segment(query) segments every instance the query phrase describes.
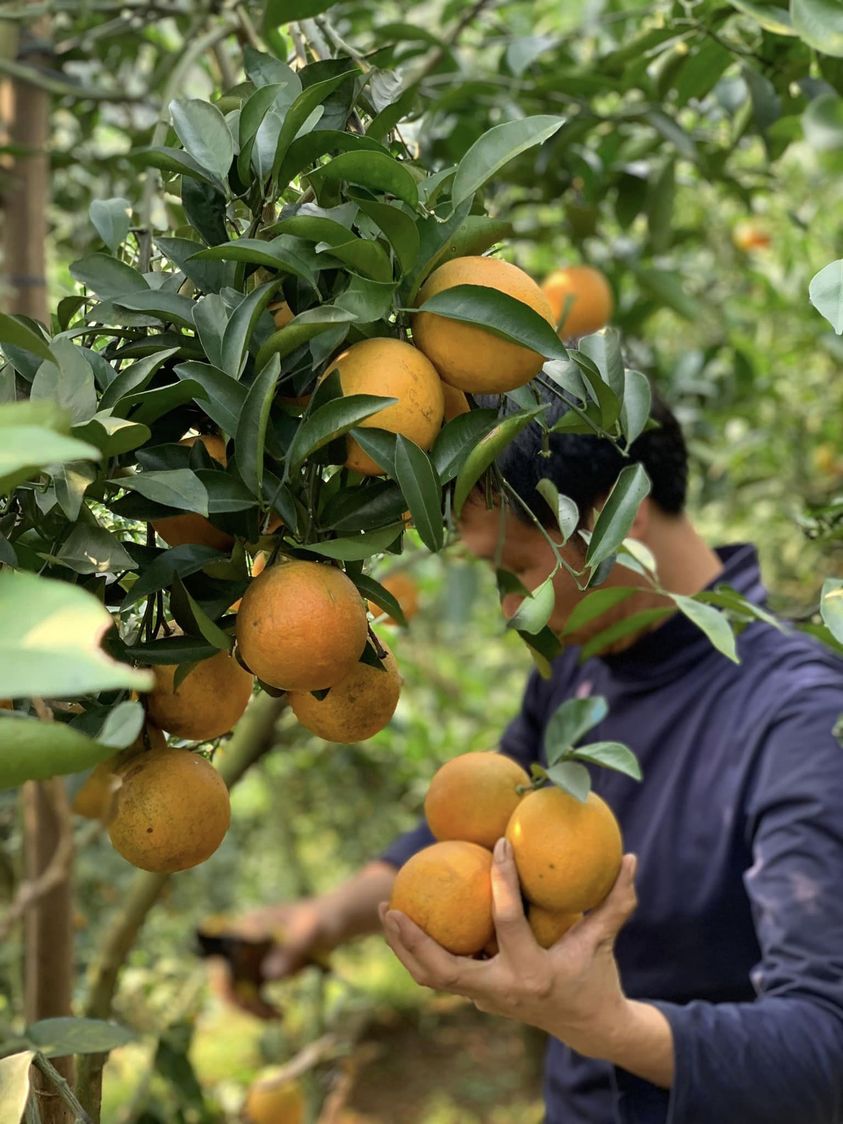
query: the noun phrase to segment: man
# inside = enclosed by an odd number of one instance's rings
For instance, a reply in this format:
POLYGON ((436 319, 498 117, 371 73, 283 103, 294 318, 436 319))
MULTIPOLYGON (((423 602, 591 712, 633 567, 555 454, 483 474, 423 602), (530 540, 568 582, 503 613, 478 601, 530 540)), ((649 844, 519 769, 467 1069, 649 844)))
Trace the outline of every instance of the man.
MULTIPOLYGON (((598 656, 581 661, 579 647, 568 647, 554 662, 552 678, 529 677, 521 711, 502 736, 501 749, 525 765, 543 760, 543 730, 558 704, 571 697, 604 695, 610 708, 593 739, 625 741, 641 761, 643 784, 602 768, 593 770, 593 788, 611 804, 623 828, 627 858, 607 900, 547 951, 538 948, 525 921, 510 851, 502 840, 492 868, 499 955, 481 962, 452 956, 429 939, 405 915, 379 909, 388 943, 419 983, 469 996, 481 1008, 544 1028, 551 1035, 545 1077, 546 1124, 836 1124, 843 1120, 843 751, 831 731, 843 710, 840 662, 802 634, 784 633, 759 620, 737 639, 741 663, 737 667, 713 648, 705 635, 680 614, 656 621, 650 616, 631 634, 610 640, 598 656)), ((541 455, 541 432, 531 425, 504 454, 499 466, 515 493, 538 515, 543 532, 515 505, 488 510, 479 492, 466 504, 459 527, 462 540, 471 553, 515 574, 526 589, 535 589, 557 567, 554 546, 575 570, 583 569, 584 548, 576 535, 563 546, 552 515, 535 487, 543 476, 577 504, 586 527, 626 460, 604 439, 554 434, 549 459, 541 455)), ((653 481, 629 533, 653 554, 662 588, 686 595, 726 583, 760 606, 765 598, 754 550, 749 545, 712 550, 702 541, 683 510, 688 462, 678 423, 664 406, 656 405, 659 428, 644 433, 630 450, 653 481)), ((375 931, 379 905, 388 899, 396 868, 432 838, 424 823, 337 889, 311 901, 264 911, 264 920, 287 926, 289 943, 269 954, 266 974, 280 979, 303 964, 311 948, 332 947, 360 933, 375 931)), ((595 637, 614 622, 663 605, 665 600, 644 587, 575 632, 577 646, 595 637)), ((555 577, 555 609, 549 625, 559 633, 584 595, 564 568, 555 577)), ((604 584, 618 586, 642 584, 635 574, 617 564, 604 584)), ((502 604, 508 616, 520 599, 509 595, 502 604)))

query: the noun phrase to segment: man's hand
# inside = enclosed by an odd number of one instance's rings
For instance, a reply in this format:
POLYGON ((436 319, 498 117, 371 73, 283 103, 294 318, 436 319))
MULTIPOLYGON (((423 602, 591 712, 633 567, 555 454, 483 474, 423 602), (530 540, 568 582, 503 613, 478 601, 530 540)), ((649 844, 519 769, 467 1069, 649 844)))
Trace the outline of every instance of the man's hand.
MULTIPOLYGON (((232 934, 253 941, 272 941, 271 947, 261 963, 261 976, 265 981, 280 980, 290 977, 307 965, 318 961, 327 944, 325 917, 316 900, 306 900, 258 908, 235 919, 227 930, 232 934)), ((234 980, 225 959, 214 957, 209 962, 209 976, 212 989, 219 997, 258 1017, 266 1019, 278 1017, 279 1012, 261 996, 256 988, 234 980)))
POLYGON ((634 874, 635 856, 625 855, 615 886, 602 904, 571 929, 550 950, 543 950, 535 941, 524 913, 516 869, 509 843, 501 838, 495 846, 492 879, 495 924, 499 953, 490 960, 482 961, 452 955, 430 938, 404 914, 381 906, 381 916, 388 943, 418 984, 470 997, 480 1010, 532 1024, 561 1039, 582 1054, 611 1060, 623 1035, 630 1030, 636 1004, 631 1004, 623 994, 613 951, 616 936, 635 908, 634 874))

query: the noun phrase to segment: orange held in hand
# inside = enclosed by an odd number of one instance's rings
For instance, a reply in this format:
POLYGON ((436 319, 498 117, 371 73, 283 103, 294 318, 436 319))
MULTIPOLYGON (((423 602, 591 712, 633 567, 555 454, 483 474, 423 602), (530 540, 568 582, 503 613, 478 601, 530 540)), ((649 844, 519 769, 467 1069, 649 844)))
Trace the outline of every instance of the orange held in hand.
POLYGON ((388 908, 402 911, 437 943, 456 955, 476 955, 491 941, 494 931, 492 907, 491 871, 492 855, 490 851, 473 843, 462 841, 447 841, 433 844, 414 854, 397 872, 388 908))
MULTIPOLYGON (((473 393, 502 393, 525 384, 541 370, 544 360, 537 352, 494 334, 484 328, 427 312, 417 312, 412 321, 414 343, 429 358, 445 382, 456 388, 473 393)), ((529 275, 514 265, 496 258, 477 256, 454 258, 436 269, 425 282, 416 298, 418 306, 444 290, 463 285, 481 286, 495 289, 527 305, 550 323, 554 324, 553 312, 547 298, 529 275)))
POLYGON ((622 842, 619 826, 609 806, 592 791, 583 803, 555 786, 547 786, 527 794, 515 809, 506 830, 506 837, 511 843, 522 890, 530 902, 555 912, 575 913, 592 909, 603 901, 617 878, 622 858, 622 842))
POLYGON ((580 337, 598 331, 610 322, 614 309, 614 299, 608 281, 602 272, 590 266, 572 266, 552 272, 541 286, 552 308, 554 325, 563 339, 580 337))
POLYGON ((368 631, 365 603, 356 587, 341 569, 328 564, 296 560, 273 565, 251 581, 243 597, 237 617, 237 641, 243 661, 260 680, 279 689, 293 691, 314 691, 334 686, 353 671, 365 647, 368 631))
POLYGON ((493 751, 464 753, 446 762, 434 775, 425 798, 424 808, 429 827, 438 840, 465 840, 492 849, 497 839, 504 835, 509 820, 522 799, 517 787, 530 785, 530 778, 523 768, 511 758, 493 751))
MULTIPOLYGON (((431 447, 441 427, 444 413, 444 395, 438 373, 422 353, 408 343, 392 338, 373 338, 355 343, 335 359, 326 372, 338 369, 343 395, 372 395, 398 399, 395 403, 359 423, 361 428, 376 428, 403 435, 426 451, 431 447)), ((353 438, 348 437, 346 467, 368 476, 383 474, 384 470, 369 456, 353 438)))
POLYGON ((113 846, 129 863, 151 872, 170 873, 190 868, 206 860, 222 842, 230 824, 230 806, 228 790, 221 776, 205 758, 188 750, 167 748, 134 754, 117 774, 118 782, 108 832, 113 846))
POLYGON ((396 708, 400 696, 401 681, 396 661, 388 647, 383 643, 386 655, 381 669, 359 661, 349 674, 332 687, 324 698, 320 699, 309 693, 290 693, 289 703, 299 722, 313 733, 326 740, 345 744, 361 741, 373 736, 388 724, 396 708))
POLYGON ((582 919, 582 913, 562 913, 550 911, 531 904, 528 909, 528 923, 537 943, 544 949, 552 947, 577 922, 582 919))

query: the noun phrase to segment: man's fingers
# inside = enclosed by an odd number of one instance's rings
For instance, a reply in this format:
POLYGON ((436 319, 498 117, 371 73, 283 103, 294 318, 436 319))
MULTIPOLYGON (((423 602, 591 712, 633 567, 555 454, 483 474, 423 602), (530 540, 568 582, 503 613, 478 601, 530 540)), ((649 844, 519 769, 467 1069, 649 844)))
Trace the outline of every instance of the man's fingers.
POLYGON ((475 969, 484 967, 482 962, 453 955, 428 936, 408 917, 399 911, 382 909, 381 915, 386 939, 395 954, 420 985, 467 995, 466 986, 475 969))
POLYGON ((499 950, 517 959, 535 954, 537 946, 524 912, 519 881, 511 846, 505 838, 500 838, 495 845, 491 876, 493 899, 493 914, 499 950))
POLYGON ((637 903, 634 881, 637 858, 634 854, 628 854, 623 857, 620 871, 612 889, 601 905, 587 915, 578 927, 583 935, 587 934, 596 942, 613 942, 620 930, 635 910, 637 903))

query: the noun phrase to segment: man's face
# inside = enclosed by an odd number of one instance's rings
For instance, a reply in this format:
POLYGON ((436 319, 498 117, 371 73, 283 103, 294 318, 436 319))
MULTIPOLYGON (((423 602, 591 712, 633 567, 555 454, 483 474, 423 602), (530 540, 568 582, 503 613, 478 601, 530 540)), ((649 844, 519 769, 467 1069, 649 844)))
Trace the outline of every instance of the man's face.
MULTIPOLYGON (((463 508, 459 524, 460 539, 472 555, 513 574, 528 591, 534 591, 555 569, 556 559, 549 543, 539 530, 522 522, 508 510, 502 515, 499 507, 487 509, 482 499, 472 495, 463 508)), ((561 569, 554 579, 555 605, 548 624, 555 633, 561 633, 573 609, 586 595, 579 591, 574 580, 566 570, 561 569)), ((579 540, 560 546, 560 553, 573 568, 580 571, 584 566, 585 548, 579 540)), ((502 596, 501 605, 505 617, 510 620, 523 600, 523 596, 511 592, 502 596)), ((562 541, 558 533, 548 532, 556 542, 562 541)), ((607 625, 606 619, 601 618, 598 631, 607 625)), ((578 633, 575 642, 583 642, 584 636, 578 633)))

